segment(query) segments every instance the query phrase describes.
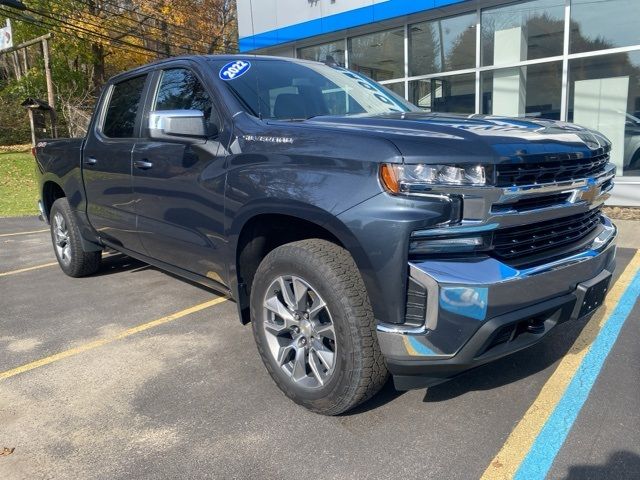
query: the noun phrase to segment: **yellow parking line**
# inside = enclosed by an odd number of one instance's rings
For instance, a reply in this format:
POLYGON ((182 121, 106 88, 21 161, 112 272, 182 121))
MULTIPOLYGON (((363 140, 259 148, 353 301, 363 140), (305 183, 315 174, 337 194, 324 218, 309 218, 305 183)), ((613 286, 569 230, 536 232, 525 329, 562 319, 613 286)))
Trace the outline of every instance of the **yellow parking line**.
POLYGON ((47 229, 44 229, 40 230, 22 232, 16 232, 12 233, 0 234, 0 237, 5 237, 23 235, 33 234, 38 233, 48 232, 51 230, 47 229))
POLYGON ((605 323, 609 315, 615 308, 627 288, 640 268, 640 250, 634 256, 612 288, 607 296, 601 312, 593 316, 583 329, 579 336, 551 376, 544 385, 538 396, 508 437, 502 448, 490 463, 481 478, 482 480, 509 479, 513 478, 523 460, 531 448, 538 435, 557 405, 586 355, 591 345, 605 323))
MULTIPOLYGON (((30 271, 53 266, 58 265, 58 262, 53 262, 20 269, 4 272, 0 272, 0 277, 12 275, 30 271)), ((102 258, 115 255, 119 253, 112 253, 106 252, 108 253, 103 253, 102 258)))
POLYGON ((194 306, 123 331, 113 336, 107 337, 66 350, 58 353, 0 373, 0 380, 6 379, 17 375, 79 354, 105 345, 141 332, 167 323, 227 301, 227 297, 220 297, 213 300, 198 304, 194 306))
POLYGON ((56 265, 58 265, 58 262, 50 262, 52 263, 48 263, 20 269, 4 272, 0 272, 0 277, 12 275, 25 272, 39 269, 56 265))

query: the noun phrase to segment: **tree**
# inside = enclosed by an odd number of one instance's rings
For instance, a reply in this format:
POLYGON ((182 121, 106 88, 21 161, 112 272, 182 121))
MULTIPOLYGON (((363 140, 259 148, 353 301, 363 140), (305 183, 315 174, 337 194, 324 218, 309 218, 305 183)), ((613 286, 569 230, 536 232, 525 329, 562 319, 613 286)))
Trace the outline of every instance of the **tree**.
MULTIPOLYGON (((232 52, 237 51, 237 35, 235 1, 226 0, 29 0, 25 13, 0 6, 0 14, 12 19, 14 30, 14 45, 51 31, 54 37, 51 43, 51 59, 58 111, 67 128, 77 135, 78 129, 74 119, 82 117, 81 112, 90 110, 106 79, 113 75, 159 58, 191 53, 196 54, 232 52)), ((13 58, 0 54, 0 106, 5 107, 0 114, 0 143, 27 141, 22 125, 27 126, 25 112, 17 105, 26 96, 46 98, 41 56, 36 46, 26 52, 27 66, 22 65, 20 72, 25 74, 17 78, 13 58)))

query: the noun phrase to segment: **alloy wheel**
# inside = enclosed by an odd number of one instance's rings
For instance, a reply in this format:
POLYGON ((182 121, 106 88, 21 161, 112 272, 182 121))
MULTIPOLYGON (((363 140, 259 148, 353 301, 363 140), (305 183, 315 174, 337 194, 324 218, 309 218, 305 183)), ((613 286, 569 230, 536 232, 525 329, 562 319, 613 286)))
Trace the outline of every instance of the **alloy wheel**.
POLYGON ((64 218, 60 212, 56 212, 53 219, 53 223, 52 227, 54 236, 54 244, 58 257, 63 264, 69 264, 71 261, 71 248, 68 227, 64 218))
POLYGON ((270 353, 277 364, 294 383, 303 388, 314 389, 326 385, 335 370, 337 347, 334 324, 325 301, 311 285, 300 277, 290 275, 277 277, 268 289, 263 302, 264 319, 263 326, 270 353))

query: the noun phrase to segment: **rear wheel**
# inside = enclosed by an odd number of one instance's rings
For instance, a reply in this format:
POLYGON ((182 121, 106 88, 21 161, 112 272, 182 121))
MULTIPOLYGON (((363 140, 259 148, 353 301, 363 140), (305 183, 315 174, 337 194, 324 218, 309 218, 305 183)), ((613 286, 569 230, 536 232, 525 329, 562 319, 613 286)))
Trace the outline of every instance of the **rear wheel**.
POLYGON ((364 285, 353 259, 346 250, 328 241, 312 239, 292 243, 279 247, 267 255, 260 265, 254 279, 251 297, 251 309, 254 335, 264 364, 277 385, 289 398, 311 410, 325 415, 336 415, 350 409, 374 395, 386 381, 387 371, 377 341, 373 316, 364 285))
POLYGON ((64 273, 72 277, 81 277, 95 273, 99 269, 101 258, 101 251, 93 252, 85 252, 82 248, 82 242, 79 228, 66 198, 59 198, 53 203, 50 213, 51 234, 54 250, 59 264, 64 273))

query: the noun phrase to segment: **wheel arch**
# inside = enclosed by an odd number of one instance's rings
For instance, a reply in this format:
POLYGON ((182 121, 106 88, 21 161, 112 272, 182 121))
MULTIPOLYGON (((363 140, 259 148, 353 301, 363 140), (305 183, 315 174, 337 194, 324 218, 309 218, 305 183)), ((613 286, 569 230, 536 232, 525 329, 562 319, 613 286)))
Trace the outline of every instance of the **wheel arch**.
POLYGON ((53 204, 57 199, 66 197, 66 194, 60 184, 52 180, 48 180, 43 183, 42 190, 42 194, 43 210, 46 217, 45 220, 49 221, 51 208, 53 204))
MULTIPOLYGON (((252 209, 251 213, 236 217, 230 238, 233 249, 233 261, 230 266, 229 277, 233 294, 236 299, 241 322, 245 324, 250 322, 249 302, 253 277, 262 259, 272 250, 287 243, 312 238, 320 238, 334 243, 347 250, 353 257, 361 272, 366 271, 370 264, 359 243, 346 226, 334 214, 307 204, 298 204, 289 200, 285 205, 272 205, 268 207, 252 209)), ((366 275, 362 276, 367 284, 366 275)))

